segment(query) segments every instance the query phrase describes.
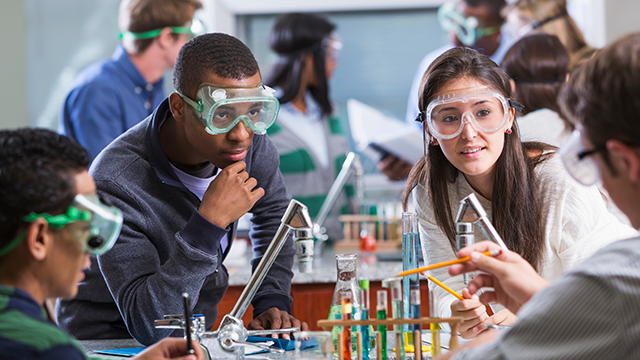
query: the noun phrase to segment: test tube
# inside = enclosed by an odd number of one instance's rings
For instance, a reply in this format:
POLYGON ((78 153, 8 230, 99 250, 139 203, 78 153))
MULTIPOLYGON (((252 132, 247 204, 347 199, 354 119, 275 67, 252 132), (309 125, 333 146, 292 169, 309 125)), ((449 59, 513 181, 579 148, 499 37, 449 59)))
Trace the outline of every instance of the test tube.
MULTIPOLYGON (((352 299, 351 294, 345 293, 342 297, 342 301, 341 305, 342 309, 342 320, 351 320, 352 316, 352 299)), ((343 326, 343 337, 344 341, 343 346, 343 357, 346 359, 351 359, 351 326, 343 326)))
MULTIPOLYGON (((392 315, 393 319, 403 319, 402 296, 402 278, 398 277, 395 277, 382 280, 382 286, 390 289, 391 293, 392 315)), ((398 360, 405 360, 405 355, 404 336, 403 325, 394 325, 394 329, 396 341, 396 351, 398 360)))
MULTIPOLYGON (((402 233, 403 239, 402 243, 403 257, 403 264, 402 262, 403 271, 411 270, 419 267, 419 255, 421 248, 418 226, 418 218, 416 213, 412 212, 402 212, 402 233)), ((420 286, 418 274, 403 276, 402 284, 403 318, 412 318, 410 303, 410 292, 413 290, 419 290, 420 286)), ((406 335, 405 344, 406 350, 411 351, 414 342, 413 338, 414 330, 420 329, 420 326, 404 325, 405 337, 406 335)))
MULTIPOLYGON (((387 290, 378 290, 377 293, 377 319, 381 320, 385 320, 387 317, 387 312, 388 308, 387 303, 387 290)), ((380 358, 382 360, 387 360, 387 329, 386 325, 378 325, 377 329, 380 335, 380 341, 377 341, 377 346, 379 346, 381 355, 380 358)))
MULTIPOLYGON (((431 353, 433 359, 440 354, 440 323, 430 323, 430 330, 432 339, 431 344, 431 353)), ((435 284, 432 284, 428 287, 430 288, 429 297, 429 303, 430 317, 435 318, 439 318, 438 305, 437 307, 438 290, 435 284)), ((457 336, 457 334, 452 334, 452 336, 457 336)))
MULTIPOLYGON (((369 280, 360 280, 360 293, 361 315, 361 320, 369 320, 369 309, 370 305, 369 292, 370 284, 369 280)), ((362 353, 363 360, 369 360, 370 340, 369 325, 362 325, 360 329, 362 336, 362 345, 363 355, 362 353)))

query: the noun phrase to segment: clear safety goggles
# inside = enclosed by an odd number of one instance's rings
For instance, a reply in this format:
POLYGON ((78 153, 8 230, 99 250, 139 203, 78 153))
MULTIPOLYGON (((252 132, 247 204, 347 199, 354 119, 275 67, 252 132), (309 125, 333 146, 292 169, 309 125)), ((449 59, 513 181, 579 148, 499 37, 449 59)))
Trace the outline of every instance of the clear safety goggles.
POLYGON ((424 120, 431 135, 439 139, 453 139, 461 133, 466 123, 471 123, 476 130, 486 133, 493 133, 502 128, 508 121, 510 117, 509 109, 513 107, 519 109, 521 105, 503 97, 502 95, 488 87, 480 87, 445 93, 438 96, 430 102, 425 112, 419 115, 419 120, 424 120))
MULTIPOLYGON (((179 34, 184 34, 193 37, 201 35, 206 33, 206 28, 200 19, 194 18, 191 23, 186 26, 177 26, 169 27, 172 31, 172 33, 179 34)), ((128 31, 120 32, 119 37, 120 40, 138 40, 149 39, 154 38, 159 36, 160 34, 166 27, 160 28, 144 32, 136 33, 128 31)))
POLYGON ((457 10, 455 2, 447 2, 440 6, 437 13, 437 17, 442 29, 448 32, 450 31, 454 31, 458 39, 467 46, 470 46, 475 43, 477 39, 494 34, 500 30, 500 26, 494 26, 489 28, 479 27, 479 21, 474 17, 466 17, 457 10))
POLYGON ((599 179, 599 172, 598 167, 595 161, 590 155, 603 150, 604 147, 595 148, 594 150, 586 150, 582 141, 582 133, 578 130, 574 130, 573 132, 561 147, 558 152, 568 173, 577 181, 583 185, 590 186, 596 183, 599 179))
POLYGON ((184 95, 178 93, 183 99, 198 112, 198 119, 204 125, 207 132, 214 135, 228 132, 241 121, 255 133, 260 135, 265 134, 267 129, 274 123, 278 115, 280 103, 274 95, 275 90, 261 83, 256 86, 246 87, 233 87, 204 83, 198 89, 195 101, 184 95))
POLYGON ((342 39, 336 33, 332 33, 331 35, 323 40, 323 45, 325 48, 326 55, 329 60, 336 62, 340 59, 343 47, 342 39))
MULTIPOLYGON (((66 213, 53 216, 46 213, 41 214, 31 213, 23 219, 30 223, 39 218, 45 219, 53 230, 59 230, 67 226, 74 237, 82 246, 84 250, 93 255, 102 255, 110 249, 118 238, 122 225, 123 219, 122 212, 107 200, 94 194, 77 194, 66 213)), ((27 229, 0 251, 0 257, 14 249, 26 238, 27 229)))

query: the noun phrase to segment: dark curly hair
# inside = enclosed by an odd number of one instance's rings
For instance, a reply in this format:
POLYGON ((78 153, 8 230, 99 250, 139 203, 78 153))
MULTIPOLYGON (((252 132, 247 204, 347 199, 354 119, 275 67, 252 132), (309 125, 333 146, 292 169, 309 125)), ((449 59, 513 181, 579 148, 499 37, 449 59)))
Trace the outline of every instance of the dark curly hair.
POLYGON ((0 131, 0 249, 18 235, 18 231, 26 224, 24 217, 32 212, 57 215, 66 211, 77 192, 74 178, 75 174, 87 169, 90 161, 87 151, 74 140, 45 129, 29 128, 0 131))
POLYGON ((241 80, 253 76, 259 72, 259 66, 250 49, 237 38, 223 33, 210 33, 193 38, 182 47, 177 57, 173 71, 173 87, 182 94, 194 98, 199 85, 203 82, 204 78, 213 74, 226 78, 241 80))

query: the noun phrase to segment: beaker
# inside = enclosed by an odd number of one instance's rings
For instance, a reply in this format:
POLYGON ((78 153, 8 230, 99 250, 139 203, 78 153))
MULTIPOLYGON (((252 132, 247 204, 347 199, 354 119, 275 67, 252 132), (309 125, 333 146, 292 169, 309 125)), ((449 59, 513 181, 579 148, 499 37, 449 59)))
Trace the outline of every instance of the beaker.
POLYGON ((333 344, 331 340, 332 335, 331 332, 325 331, 301 331, 293 333, 295 340, 295 359, 323 359, 327 360, 332 359, 333 348, 333 344))

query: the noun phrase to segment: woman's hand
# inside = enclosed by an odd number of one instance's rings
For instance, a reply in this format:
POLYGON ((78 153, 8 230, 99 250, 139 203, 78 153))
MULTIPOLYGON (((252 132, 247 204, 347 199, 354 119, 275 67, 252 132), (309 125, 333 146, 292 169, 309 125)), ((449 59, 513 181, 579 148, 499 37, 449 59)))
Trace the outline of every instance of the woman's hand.
POLYGON ((133 359, 142 360, 166 360, 170 359, 179 360, 203 360, 205 357, 204 352, 197 341, 192 341, 192 347, 195 352, 193 355, 187 355, 187 349, 186 340, 179 338, 165 338, 160 341, 152 345, 147 348, 133 359))
POLYGON ((455 300, 450 306, 452 314, 452 317, 462 317, 463 321, 458 330, 461 336, 465 339, 471 339, 475 337, 480 333, 486 330, 481 324, 489 318, 489 315, 487 314, 485 305, 481 303, 477 295, 471 295, 467 288, 462 290, 462 295, 466 300, 455 300))

